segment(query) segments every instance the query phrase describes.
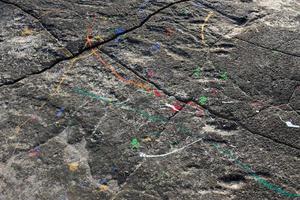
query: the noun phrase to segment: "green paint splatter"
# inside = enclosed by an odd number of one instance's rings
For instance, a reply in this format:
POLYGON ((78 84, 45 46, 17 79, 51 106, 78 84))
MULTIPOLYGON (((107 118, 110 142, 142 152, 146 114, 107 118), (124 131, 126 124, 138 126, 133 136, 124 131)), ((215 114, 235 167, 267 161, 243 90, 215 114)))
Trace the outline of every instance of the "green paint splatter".
POLYGON ((194 72, 193 75, 197 78, 199 78, 201 74, 201 70, 200 67, 198 67, 192 72, 194 72))
POLYGON ((133 138, 131 142, 131 148, 133 149, 137 149, 141 146, 140 145, 137 139, 135 138, 133 138))
POLYGON ((225 73, 221 74, 221 79, 223 80, 227 80, 228 79, 227 72, 223 72, 225 73))
POLYGON ((198 101, 200 105, 205 105, 207 102, 207 97, 203 96, 202 95, 199 99, 199 101, 198 101))

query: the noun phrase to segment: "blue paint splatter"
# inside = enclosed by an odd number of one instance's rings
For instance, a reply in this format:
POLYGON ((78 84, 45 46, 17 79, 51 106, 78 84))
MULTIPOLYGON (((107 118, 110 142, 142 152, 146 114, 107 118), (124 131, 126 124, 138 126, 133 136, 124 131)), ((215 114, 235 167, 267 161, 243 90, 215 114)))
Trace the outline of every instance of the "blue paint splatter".
POLYGON ((58 117, 61 117, 64 111, 64 108, 62 106, 56 113, 57 118, 58 117))
POLYGON ((125 32, 126 30, 124 28, 120 27, 120 28, 115 29, 115 34, 118 35, 119 35, 125 32))

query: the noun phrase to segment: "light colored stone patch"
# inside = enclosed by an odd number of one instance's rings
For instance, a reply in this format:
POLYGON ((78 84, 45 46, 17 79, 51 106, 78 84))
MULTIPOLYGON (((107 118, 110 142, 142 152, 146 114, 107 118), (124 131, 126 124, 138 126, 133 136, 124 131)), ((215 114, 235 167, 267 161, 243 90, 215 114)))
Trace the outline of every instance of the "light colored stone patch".
POLYGON ((274 10, 271 15, 267 17, 263 20, 262 21, 269 26, 276 27, 286 28, 291 29, 295 29, 293 30, 299 29, 300 24, 299 21, 296 21, 295 18, 299 14, 300 6, 300 2, 297 0, 262 0, 264 1, 258 0, 253 1, 256 3, 264 9, 267 9, 274 10))
POLYGON ((233 183, 227 184, 218 182, 218 186, 219 185, 225 188, 234 190, 238 190, 242 189, 242 188, 245 184, 242 182, 237 183, 233 183))
POLYGON ((219 130, 214 128, 214 127, 207 124, 202 128, 202 129, 207 132, 213 132, 223 136, 227 136, 236 135, 236 131, 229 131, 231 132, 219 130))

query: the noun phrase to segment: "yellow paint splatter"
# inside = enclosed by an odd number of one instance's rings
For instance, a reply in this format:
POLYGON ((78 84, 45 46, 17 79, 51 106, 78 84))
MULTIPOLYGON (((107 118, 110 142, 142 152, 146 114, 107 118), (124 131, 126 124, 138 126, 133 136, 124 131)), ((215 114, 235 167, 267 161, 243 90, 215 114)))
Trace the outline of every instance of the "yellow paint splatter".
POLYGON ((151 138, 147 136, 147 137, 142 140, 144 142, 151 142, 153 140, 151 138))
POLYGON ((97 35, 96 34, 95 39, 99 41, 104 39, 103 38, 103 37, 99 35, 97 35))
POLYGON ((74 163, 69 163, 68 166, 69 166, 69 170, 73 172, 77 170, 78 170, 79 164, 78 162, 72 162, 74 163))
POLYGON ((204 28, 207 24, 207 22, 212 15, 214 15, 214 14, 211 10, 205 19, 203 25, 202 23, 201 32, 201 36, 202 42, 205 46, 206 44, 204 38, 204 28))
POLYGON ((102 192, 106 191, 110 188, 106 185, 103 185, 103 184, 99 186, 99 190, 102 192))
POLYGON ((100 15, 100 19, 107 20, 109 18, 101 16, 100 15))
POLYGON ((22 36, 27 36, 32 35, 33 32, 32 29, 27 28, 29 27, 26 27, 22 30, 21 35, 22 36))

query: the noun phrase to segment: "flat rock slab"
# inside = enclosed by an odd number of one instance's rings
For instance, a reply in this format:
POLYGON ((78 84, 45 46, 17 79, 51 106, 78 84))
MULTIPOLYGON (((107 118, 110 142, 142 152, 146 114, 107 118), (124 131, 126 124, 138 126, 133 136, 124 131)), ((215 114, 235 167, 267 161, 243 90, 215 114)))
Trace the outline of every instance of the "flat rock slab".
POLYGON ((196 1, 183 0, 175 1, 42 1, 0 0, 0 200, 83 200, 126 200, 143 200, 256 199, 300 199, 300 149, 300 77, 299 4, 296 0, 284 1, 278 0, 261 2, 254 0, 215 1, 210 0, 196 1))

